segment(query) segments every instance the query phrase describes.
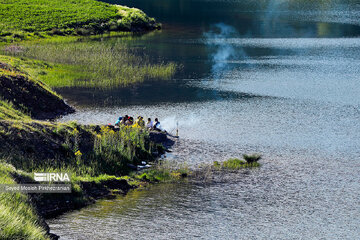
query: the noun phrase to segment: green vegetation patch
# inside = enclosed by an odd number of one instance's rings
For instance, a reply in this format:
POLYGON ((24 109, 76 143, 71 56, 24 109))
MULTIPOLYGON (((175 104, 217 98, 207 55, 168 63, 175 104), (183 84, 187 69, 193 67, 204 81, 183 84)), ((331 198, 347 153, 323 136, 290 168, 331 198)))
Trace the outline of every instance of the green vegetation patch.
POLYGON ((147 79, 155 79, 164 80, 169 79, 175 74, 177 67, 175 63, 151 63, 150 59, 146 56, 141 56, 135 50, 131 50, 124 41, 119 40, 113 43, 97 41, 78 41, 74 39, 71 41, 67 40, 61 41, 58 38, 54 41, 43 41, 26 43, 4 47, 2 53, 13 57, 12 58, 0 56, 0 60, 7 58, 7 62, 11 61, 22 67, 34 77, 53 87, 81 87, 107 89, 126 86, 137 83, 140 83, 147 79), (33 63, 27 58, 36 59, 33 63))
POLYGON ((214 165, 215 169, 223 169, 236 170, 246 168, 258 167, 261 165, 257 162, 261 159, 261 155, 257 154, 250 155, 244 154, 243 156, 244 160, 241 160, 236 158, 232 158, 220 163, 221 162, 215 161, 214 162, 213 167, 214 165))
POLYGON ((160 161, 155 165, 151 168, 143 171, 142 173, 135 175, 135 178, 141 180, 141 181, 158 182, 176 182, 183 179, 187 177, 191 172, 188 167, 184 165, 182 166, 176 165, 178 166, 173 166, 170 162, 164 161, 160 161))
POLYGON ((65 123, 52 123, 37 121, 22 121, 0 121, 0 143, 2 147, 0 154, 0 158, 4 159, 15 167, 28 172, 44 169, 68 169, 82 176, 97 176, 103 174, 116 175, 118 176, 126 174, 130 171, 129 164, 136 165, 145 160, 149 161, 153 160, 152 152, 157 149, 157 145, 149 141, 149 133, 138 128, 124 127, 118 131, 114 131, 105 127, 101 128, 96 126, 84 126, 80 125, 75 122, 65 123))
POLYGON ((159 26, 154 19, 147 16, 141 10, 113 5, 94 0, 4 0, 0 0, 0 41, 10 42, 34 38, 45 37, 52 35, 81 35, 100 34, 109 31, 139 31, 150 30, 158 28, 159 26))
MULTIPOLYGON (((47 91, 51 92, 51 94, 55 95, 61 98, 61 97, 49 87, 41 81, 34 77, 34 73, 43 74, 39 71, 43 71, 47 69, 51 69, 52 67, 51 65, 42 61, 33 60, 22 58, 16 58, 8 56, 0 55, 0 75, 5 76, 20 76, 29 77, 27 80, 39 85, 47 91)), ((14 45, 10 47, 11 51, 19 51, 22 47, 14 45)))
POLYGON ((19 113, 19 111, 28 113, 28 114, 37 119, 50 119, 62 114, 68 113, 73 111, 73 109, 67 105, 66 105, 64 101, 44 84, 41 82, 34 79, 21 69, 20 65, 20 60, 0 56, 0 98, 9 102, 2 101, 1 108, 0 119, 20 119, 25 115, 19 113), (17 111, 13 111, 15 105, 17 111))
POLYGON ((17 120, 29 120, 30 118, 29 116, 21 111, 16 109, 12 103, 7 101, 1 100, 0 101, 0 120, 8 119, 17 120))
MULTIPOLYGON (((29 200, 26 194, 18 193, 0 193, 0 239, 31 239, 35 240, 50 239, 46 236, 46 232, 42 226, 41 226, 39 218, 36 213, 32 206, 30 205, 29 200)), ((15 182, 11 176, 16 170, 11 166, 6 164, 0 163, 0 180, 1 184, 14 184, 15 182)))

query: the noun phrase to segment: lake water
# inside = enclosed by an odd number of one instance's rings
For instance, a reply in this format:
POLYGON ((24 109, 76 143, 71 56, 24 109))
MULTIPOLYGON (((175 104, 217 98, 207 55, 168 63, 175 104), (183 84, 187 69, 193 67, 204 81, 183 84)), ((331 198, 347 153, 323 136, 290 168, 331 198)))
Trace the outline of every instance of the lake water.
MULTIPOLYGON (((186 162, 191 166, 225 160, 230 157, 240 157, 242 153, 258 152, 263 154, 262 166, 255 170, 248 170, 217 179, 214 183, 153 186, 146 190, 136 191, 116 200, 105 200, 80 211, 73 212, 49 221, 52 231, 66 239, 187 239, 191 238, 216 239, 359 239, 360 233, 360 108, 360 1, 330 1, 267 0, 259 1, 131 0, 111 2, 140 8, 163 23, 163 30, 137 37, 127 43, 131 48, 140 49, 154 62, 171 61, 183 66, 173 79, 164 81, 150 80, 143 84, 124 89, 98 90, 79 88, 57 89, 77 109, 77 113, 64 117, 64 121, 77 119, 80 123, 112 124, 120 114, 142 115, 146 117, 159 117, 163 127, 172 132, 179 126, 180 141, 173 148, 174 152, 166 157, 172 160, 186 162)), ((125 40, 116 38, 103 38, 109 42, 125 40)))

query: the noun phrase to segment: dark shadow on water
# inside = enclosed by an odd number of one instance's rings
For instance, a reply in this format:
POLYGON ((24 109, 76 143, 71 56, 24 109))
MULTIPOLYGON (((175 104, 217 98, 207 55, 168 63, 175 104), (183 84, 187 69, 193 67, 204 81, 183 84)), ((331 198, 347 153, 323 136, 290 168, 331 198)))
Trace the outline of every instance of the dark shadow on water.
POLYGON ((88 107, 92 108, 101 107, 112 107, 134 105, 152 105, 176 103, 201 102, 210 101, 233 100, 255 98, 264 98, 260 96, 244 93, 225 91, 221 91, 184 85, 173 82, 150 82, 143 84, 125 88, 118 88, 107 90, 102 90, 90 88, 69 88, 55 89, 71 104, 78 108, 88 107))

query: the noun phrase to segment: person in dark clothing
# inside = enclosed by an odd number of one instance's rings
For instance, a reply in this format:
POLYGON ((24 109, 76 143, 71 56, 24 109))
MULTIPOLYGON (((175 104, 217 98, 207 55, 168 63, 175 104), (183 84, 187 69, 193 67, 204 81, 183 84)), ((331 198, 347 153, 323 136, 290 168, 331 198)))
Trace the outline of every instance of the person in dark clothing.
POLYGON ((157 117, 156 119, 155 117, 155 121, 153 125, 153 130, 160 131, 162 131, 160 123, 157 117))

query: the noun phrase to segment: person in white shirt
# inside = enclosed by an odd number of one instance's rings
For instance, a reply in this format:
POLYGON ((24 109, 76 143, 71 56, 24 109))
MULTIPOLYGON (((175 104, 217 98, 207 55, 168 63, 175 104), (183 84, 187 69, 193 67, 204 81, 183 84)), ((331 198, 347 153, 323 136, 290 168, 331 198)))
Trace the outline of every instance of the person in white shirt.
POLYGON ((146 128, 151 129, 153 128, 153 121, 152 123, 151 118, 148 118, 148 120, 146 124, 146 128))

